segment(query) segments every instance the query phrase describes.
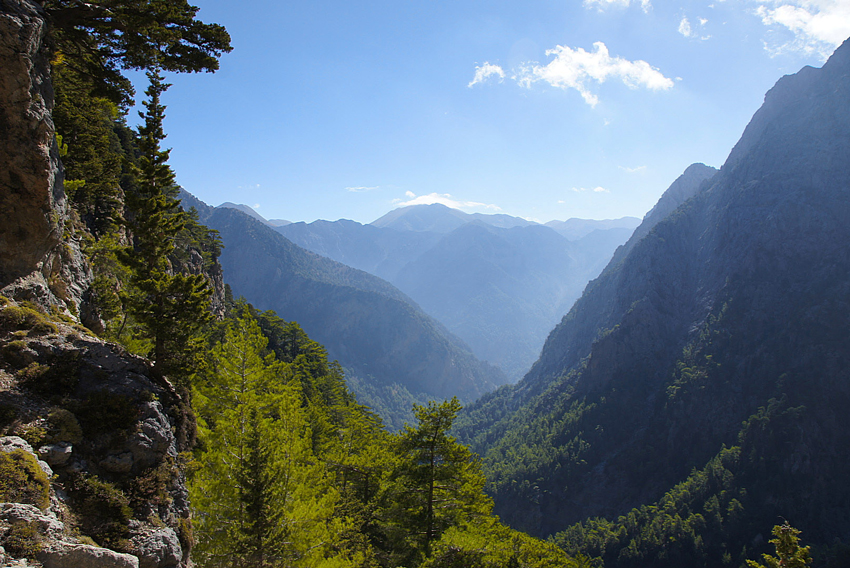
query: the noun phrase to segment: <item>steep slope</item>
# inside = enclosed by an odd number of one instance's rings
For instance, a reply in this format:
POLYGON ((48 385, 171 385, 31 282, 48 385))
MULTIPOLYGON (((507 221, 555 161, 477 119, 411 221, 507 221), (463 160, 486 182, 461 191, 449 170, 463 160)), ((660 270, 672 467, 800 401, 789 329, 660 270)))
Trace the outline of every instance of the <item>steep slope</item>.
POLYGON ((319 220, 308 224, 303 222, 277 227, 277 231, 296 244, 315 253, 392 282, 404 266, 430 248, 441 238, 442 233, 427 231, 411 231, 377 227, 371 224, 363 225, 354 221, 340 219, 334 222, 319 220))
POLYGON ((703 183, 707 182, 717 173, 718 169, 699 163, 695 163, 688 167, 673 183, 664 193, 656 204, 644 217, 642 221, 625 244, 617 249, 609 264, 611 268, 615 267, 625 258, 635 245, 647 235, 656 225, 667 217, 698 192, 703 183))
POLYGON ((394 283, 452 331, 467 341, 478 356, 500 367, 512 378, 519 378, 534 362, 549 330, 569 308, 591 276, 575 258, 577 247, 551 229, 539 225, 504 229, 477 222, 466 224, 447 234, 431 248, 401 270, 394 283))
POLYGON ((550 228, 507 215, 470 215, 439 205, 419 205, 395 210, 369 226, 346 220, 296 223, 276 230, 306 249, 388 280, 416 301, 428 313, 469 344, 477 357, 498 366, 514 381, 523 375, 538 356, 546 335, 579 296, 587 281, 598 274, 609 260, 613 251, 629 237, 631 229, 616 227, 622 220, 607 222, 589 222, 586 233, 573 244, 550 228))
POLYGON ((564 236, 569 240, 578 240, 596 230, 623 229, 633 230, 640 224, 640 220, 635 217, 625 217, 617 219, 597 220, 588 219, 571 218, 565 221, 553 220, 544 224, 555 230, 564 236))
MULTIPOLYGON (((616 520, 611 539, 590 553, 604 555, 607 565, 640 566, 711 565, 743 559, 782 515, 816 544, 850 541, 850 522, 847 518, 850 434, 850 419, 844 410, 850 402, 850 329, 846 317, 850 303, 850 166, 850 43, 845 42, 821 69, 807 68, 781 79, 769 93, 721 170, 681 207, 661 221, 597 279, 548 338, 540 359, 519 385, 484 398, 469 411, 459 431, 484 454, 498 513, 511 524, 538 534, 550 534, 597 515, 616 520)), ((566 534, 563 542, 579 547, 594 539, 573 537, 591 528, 592 523, 566 534)))
POLYGON ((221 258, 226 281, 237 295, 241 295, 260 309, 273 309, 284 319, 298 322, 309 335, 327 347, 331 358, 336 359, 349 371, 353 389, 364 402, 371 401, 397 428, 408 414, 411 401, 456 396, 465 401, 471 401, 506 381, 502 372, 477 360, 460 341, 424 313, 400 291, 381 279, 301 249, 270 228, 234 209, 224 208, 212 209, 185 193, 181 196, 185 206, 195 206, 205 224, 219 231, 225 245, 221 258))

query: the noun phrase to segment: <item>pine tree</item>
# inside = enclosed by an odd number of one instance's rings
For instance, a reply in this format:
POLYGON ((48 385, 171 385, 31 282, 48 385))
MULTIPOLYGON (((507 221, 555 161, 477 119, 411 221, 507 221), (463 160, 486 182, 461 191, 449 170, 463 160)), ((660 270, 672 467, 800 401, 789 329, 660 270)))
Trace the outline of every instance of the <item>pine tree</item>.
POLYGON ((157 69, 147 73, 151 86, 146 90, 145 113, 139 114, 146 121, 138 130, 138 143, 141 154, 136 172, 136 190, 127 194, 128 218, 126 224, 133 236, 133 245, 121 252, 120 259, 132 269, 130 290, 125 294, 127 310, 142 327, 144 336, 150 339, 153 345, 149 355, 154 358, 154 372, 185 381, 197 363, 197 354, 200 347, 196 332, 212 318, 209 309, 210 290, 203 275, 174 274, 168 257, 173 252, 175 239, 185 225, 185 214, 180 210, 174 173, 168 164, 170 150, 160 148, 164 136, 163 123, 165 107, 161 104, 161 95, 168 87, 157 69))
POLYGON ((391 488, 386 496, 389 500, 390 524, 402 529, 402 537, 410 548, 414 560, 430 557, 432 545, 449 527, 472 522, 489 514, 492 508, 491 502, 483 491, 485 481, 478 458, 449 434, 454 419, 461 408, 459 401, 455 398, 439 404, 431 402, 426 406, 414 405, 414 413, 418 423, 415 428, 408 426, 397 437, 396 446, 400 461, 391 478, 391 488))
POLYGON ((772 531, 774 538, 768 542, 775 545, 777 557, 763 553, 764 565, 752 560, 747 560, 747 565, 751 568, 805 568, 812 562, 809 546, 801 547, 799 543, 799 537, 800 531, 789 525, 786 520, 782 525, 775 525, 772 531))
POLYGON ((234 566, 282 566, 347 565, 347 561, 335 547, 349 522, 334 515, 339 496, 323 463, 312 452, 310 434, 297 383, 291 379, 288 366, 277 361, 271 353, 264 355, 267 343, 253 317, 245 312, 238 320, 229 324, 224 339, 212 352, 213 366, 207 381, 198 381, 194 398, 198 410, 201 445, 197 457, 199 468, 192 477, 190 489, 195 513, 197 541, 196 560, 203 567, 234 566))

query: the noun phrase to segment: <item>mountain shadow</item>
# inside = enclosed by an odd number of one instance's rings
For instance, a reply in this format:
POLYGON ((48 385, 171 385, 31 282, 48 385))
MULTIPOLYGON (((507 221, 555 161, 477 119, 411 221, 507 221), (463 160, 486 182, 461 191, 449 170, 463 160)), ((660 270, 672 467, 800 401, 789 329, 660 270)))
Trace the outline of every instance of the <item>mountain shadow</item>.
POLYGON ((482 455, 499 516, 513 526, 541 536, 559 533, 557 541, 568 549, 603 558, 606 566, 734 566, 766 549, 765 536, 781 517, 803 531, 805 542, 814 544, 819 566, 838 560, 850 544, 850 458, 850 413, 850 326, 846 315, 850 312, 850 165, 850 43, 845 42, 820 70, 809 67, 777 81, 718 174, 707 171, 695 194, 672 212, 637 235, 588 288, 548 338, 538 361, 518 385, 501 389, 468 408, 456 431, 482 455))

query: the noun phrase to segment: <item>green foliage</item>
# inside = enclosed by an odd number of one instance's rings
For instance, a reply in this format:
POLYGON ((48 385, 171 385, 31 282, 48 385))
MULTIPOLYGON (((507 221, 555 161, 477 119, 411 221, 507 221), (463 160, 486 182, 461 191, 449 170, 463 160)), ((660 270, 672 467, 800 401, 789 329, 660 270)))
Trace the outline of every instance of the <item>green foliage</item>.
POLYGON ((98 544, 117 550, 128 551, 129 523, 132 517, 132 511, 128 497, 119 489, 112 484, 92 476, 81 474, 72 474, 65 485, 72 500, 73 509, 77 517, 78 527, 81 533, 94 539, 98 544))
POLYGON ((121 200, 120 187, 122 171, 123 150, 115 130, 115 125, 119 118, 119 110, 114 103, 103 97, 93 96, 95 89, 90 78, 80 74, 76 67, 76 62, 60 56, 53 63, 53 79, 56 95, 53 116, 63 164, 65 168, 65 192, 89 230, 96 236, 104 235, 112 228, 120 213, 121 200))
POLYGON ((42 538, 39 532, 37 522, 16 521, 12 523, 0 541, 4 549, 15 558, 26 558, 34 560, 43 547, 42 538))
POLYGON ((435 545, 433 555, 422 564, 422 568, 508 568, 513 567, 534 568, 602 568, 585 557, 580 556, 573 558, 553 543, 536 539, 522 532, 513 530, 490 518, 449 528, 435 545))
POLYGON ((768 541, 776 547, 776 557, 768 554, 763 554, 764 565, 752 560, 747 560, 747 565, 751 568, 805 568, 812 563, 809 546, 802 547, 799 543, 799 537, 800 531, 790 526, 786 520, 782 525, 775 525, 772 531, 774 538, 768 541))
POLYGON ((17 330, 27 330, 34 335, 43 335, 57 332, 57 327, 51 322, 47 318, 42 312, 26 305, 6 305, 0 312, 0 331, 7 332, 11 332, 17 330))
POLYGON ((66 60, 73 62, 79 74, 89 77, 96 86, 98 94, 108 97, 116 103, 127 103, 132 95, 132 86, 120 73, 120 69, 148 69, 154 67, 181 72, 217 70, 220 54, 231 51, 229 35, 221 25, 205 24, 195 19, 197 8, 182 0, 168 2, 137 0, 104 0, 94 3, 80 3, 69 0, 47 0, 42 4, 48 14, 56 47, 66 60))
POLYGON ((75 415, 67 409, 57 407, 50 410, 48 418, 49 429, 47 435, 47 441, 52 443, 65 442, 76 444, 82 440, 83 431, 75 415))
POLYGON ((167 257, 173 252, 176 237, 185 227, 186 214, 179 210, 173 172, 167 163, 170 150, 162 150, 160 144, 165 136, 162 126, 165 111, 159 96, 168 88, 157 70, 148 73, 150 85, 146 92, 149 100, 145 102, 144 125, 139 127, 139 165, 136 172, 137 191, 128 193, 127 200, 131 213, 127 226, 133 234, 134 245, 118 252, 118 258, 131 270, 130 285, 124 295, 127 310, 141 326, 140 333, 151 339, 155 373, 170 375, 179 382, 187 382, 199 360, 200 339, 197 335, 201 328, 212 319, 209 309, 210 290, 205 277, 199 274, 187 275, 174 272, 167 257))
POLYGON ((46 437, 46 430, 37 424, 29 424, 21 427, 14 433, 23 439, 32 447, 38 447, 43 443, 46 437))
POLYGON ((35 505, 41 509, 46 509, 49 505, 49 482, 45 473, 41 468, 33 455, 22 449, 15 449, 9 452, 0 452, 0 502, 15 502, 35 505))
MULTIPOLYGON (((573 565, 561 550, 498 525, 490 514, 491 502, 483 492, 484 481, 477 458, 447 433, 460 407, 457 400, 414 407, 418 422, 394 436, 385 431, 374 414, 356 403, 346 387, 340 368, 328 362, 325 348, 308 338, 298 325, 278 318, 273 312, 258 312, 245 302, 232 303, 227 322, 216 332, 205 372, 195 381, 193 394, 200 432, 190 482, 196 542, 193 557, 200 566, 356 566, 375 568, 420 565, 433 549, 435 562, 444 562, 443 552, 462 543, 505 538, 506 545, 490 542, 483 556, 490 567, 516 556, 527 566, 573 565)), ((480 554, 477 550, 462 554, 465 559, 480 554)))
POLYGON ((195 394, 201 429, 200 469, 194 474, 191 485, 193 503, 197 510, 195 532, 198 542, 196 552, 202 566, 218 566, 249 562, 258 565, 311 565, 317 562, 344 562, 335 549, 346 520, 333 517, 339 495, 324 464, 313 455, 306 414, 302 408, 296 384, 286 385, 286 367, 270 353, 263 354, 267 343, 253 317, 246 315, 228 325, 224 340, 213 351, 214 368, 207 380, 199 383, 195 394))
POLYGON ((483 492, 485 480, 476 456, 448 434, 461 406, 457 398, 448 401, 413 407, 417 422, 416 427, 407 426, 396 438, 396 452, 400 458, 390 477, 390 483, 384 496, 389 510, 387 515, 392 531, 408 551, 409 558, 420 559, 430 556, 432 544, 449 528, 462 522, 473 523, 488 516, 493 505, 483 492))

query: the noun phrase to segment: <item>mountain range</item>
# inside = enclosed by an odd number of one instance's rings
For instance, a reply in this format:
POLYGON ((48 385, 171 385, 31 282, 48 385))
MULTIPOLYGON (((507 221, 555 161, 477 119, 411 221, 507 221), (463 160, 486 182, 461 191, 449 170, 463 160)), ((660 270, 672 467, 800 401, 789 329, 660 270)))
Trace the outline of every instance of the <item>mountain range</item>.
POLYGON ((546 226, 520 218, 502 214, 470 214, 438 204, 401 207, 366 225, 349 220, 302 222, 275 227, 278 232, 305 249, 387 280, 410 297, 427 313, 464 341, 478 358, 497 366, 512 380, 520 378, 537 358, 547 334, 579 296, 587 282, 601 271, 617 247, 626 240, 640 220, 631 217, 602 221, 571 219, 546 226))
POLYGON ((296 321, 307 333, 325 346, 332 359, 337 359, 346 370, 346 378, 360 401, 376 410, 390 427, 399 428, 410 416, 411 403, 457 396, 460 400, 470 401, 508 381, 501 371, 476 359, 465 344, 426 314, 410 299, 392 285, 374 276, 304 250, 249 214, 230 207, 210 207, 186 192, 181 193, 183 207, 195 207, 203 223, 220 233, 224 246, 220 259, 225 280, 236 296, 242 296, 261 310, 273 310, 285 320, 296 321))
POLYGON ((481 454, 498 514, 510 525, 537 535, 551 535, 568 550, 602 558, 607 566, 734 566, 765 548, 770 527, 786 518, 819 552, 818 565, 845 566, 850 543, 850 458, 850 321, 850 166, 850 41, 840 47, 820 70, 809 67, 777 81, 718 173, 694 166, 673 186, 548 337, 538 361, 518 384, 500 389, 467 408, 456 431, 481 454))

